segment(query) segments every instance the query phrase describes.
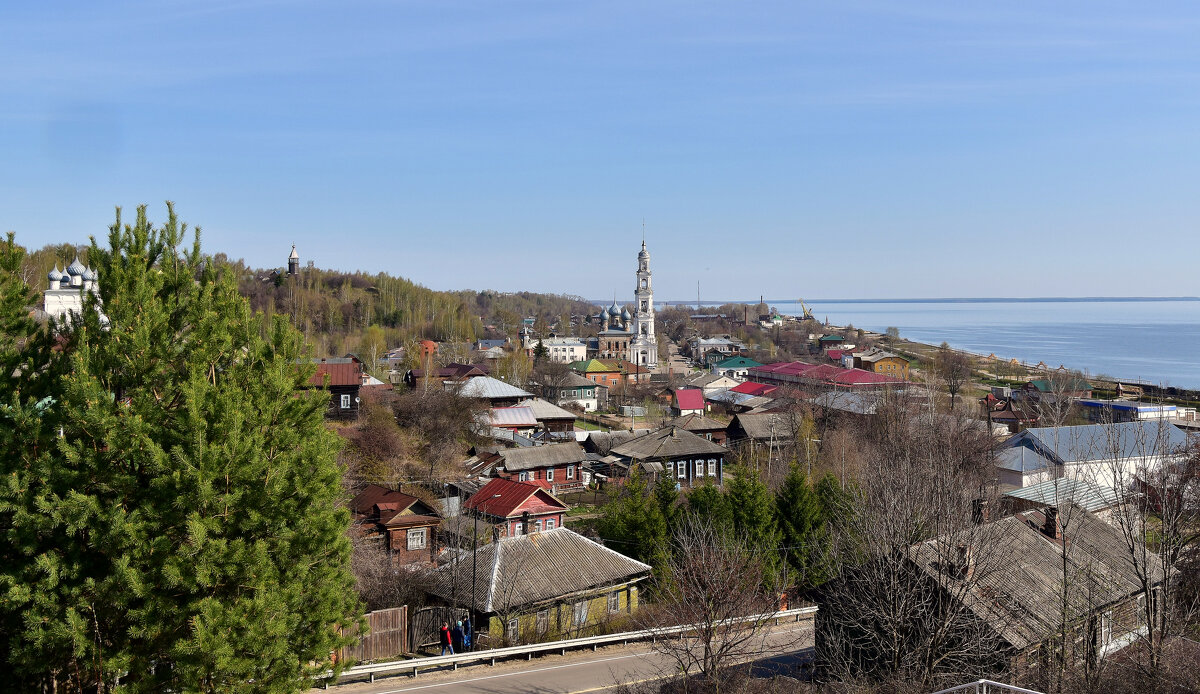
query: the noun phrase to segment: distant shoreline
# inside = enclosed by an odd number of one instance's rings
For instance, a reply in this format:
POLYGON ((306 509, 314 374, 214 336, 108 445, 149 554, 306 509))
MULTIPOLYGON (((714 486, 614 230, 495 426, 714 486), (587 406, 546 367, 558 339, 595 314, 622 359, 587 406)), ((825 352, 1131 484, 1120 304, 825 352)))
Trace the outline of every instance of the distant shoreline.
MULTIPOLYGON (((934 304, 969 303, 1104 303, 1127 302, 1200 302, 1200 297, 1188 296, 1172 297, 1007 297, 922 298, 840 299, 804 299, 807 304, 835 303, 844 304, 896 304, 911 303, 934 304)), ((757 300, 705 300, 699 303, 708 306, 727 304, 755 305, 761 302, 757 300)), ((663 300, 659 304, 680 306, 697 305, 695 300, 663 300)), ((773 304, 796 304, 800 299, 776 299, 763 299, 762 303, 773 304)))

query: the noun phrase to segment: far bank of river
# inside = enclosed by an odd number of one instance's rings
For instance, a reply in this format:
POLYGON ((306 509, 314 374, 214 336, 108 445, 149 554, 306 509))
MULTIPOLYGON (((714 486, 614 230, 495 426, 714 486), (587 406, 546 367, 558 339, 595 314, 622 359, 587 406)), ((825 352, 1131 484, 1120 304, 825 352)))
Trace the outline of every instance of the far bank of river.
MULTIPOLYGON (((1013 358, 1032 365, 1041 362, 1054 369, 1060 365, 1085 372, 1089 376, 1200 390, 1200 299, 1038 299, 1030 300, 807 301, 816 319, 839 325, 850 325, 881 333, 894 326, 906 340, 936 345, 946 342, 952 347, 981 355, 993 354, 1007 361, 1013 358)), ((798 302, 768 302, 782 313, 798 316, 802 311, 798 302)))

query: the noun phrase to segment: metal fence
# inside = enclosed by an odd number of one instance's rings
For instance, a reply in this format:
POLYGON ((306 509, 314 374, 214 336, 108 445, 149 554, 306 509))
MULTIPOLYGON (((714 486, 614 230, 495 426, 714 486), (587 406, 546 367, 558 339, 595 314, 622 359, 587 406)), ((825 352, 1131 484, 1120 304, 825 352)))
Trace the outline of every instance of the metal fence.
POLYGON ((1043 694, 1037 691, 984 679, 935 692, 932 694, 1043 694))
MULTIPOLYGON (((675 637, 695 629, 695 625, 681 625, 550 642, 478 651, 454 655, 416 658, 404 660, 366 664, 349 668, 336 677, 336 682, 358 679, 367 679, 374 682, 377 675, 408 673, 415 677, 421 670, 448 666, 457 669, 459 665, 482 662, 489 662, 494 665, 497 660, 518 657, 530 659, 537 654, 557 652, 564 654, 567 650, 590 647, 594 650, 600 646, 675 637)), ((814 618, 818 610, 816 606, 812 606, 741 618, 729 622, 754 622, 769 621, 777 624, 782 621, 814 618)), ((322 683, 326 689, 332 680, 322 683)))

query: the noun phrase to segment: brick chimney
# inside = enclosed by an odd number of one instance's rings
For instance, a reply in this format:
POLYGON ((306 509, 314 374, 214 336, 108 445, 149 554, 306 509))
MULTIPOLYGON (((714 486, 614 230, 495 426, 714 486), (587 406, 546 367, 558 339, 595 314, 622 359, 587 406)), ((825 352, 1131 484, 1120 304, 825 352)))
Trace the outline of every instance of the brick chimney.
POLYGON ((972 500, 972 521, 976 524, 982 524, 989 521, 989 515, 988 500, 981 498, 972 500))
POLYGON ((956 547, 956 566, 959 577, 965 580, 969 580, 973 577, 974 565, 974 559, 972 549, 969 545, 963 544, 956 547))
POLYGON ((1050 539, 1058 540, 1062 539, 1062 535, 1061 526, 1058 520, 1058 508, 1050 506, 1043 510, 1045 521, 1042 528, 1042 532, 1050 539))

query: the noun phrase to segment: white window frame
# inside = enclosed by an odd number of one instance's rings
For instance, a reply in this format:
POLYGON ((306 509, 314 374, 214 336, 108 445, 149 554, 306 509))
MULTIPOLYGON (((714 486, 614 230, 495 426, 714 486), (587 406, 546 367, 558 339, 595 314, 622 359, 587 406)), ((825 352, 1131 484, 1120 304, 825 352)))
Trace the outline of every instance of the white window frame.
POLYGON ((615 613, 620 611, 620 591, 614 591, 608 595, 608 613, 615 613))
POLYGON ((518 481, 519 481, 523 482, 528 481, 528 473, 526 472, 519 472, 518 475, 518 481))
POLYGON ((686 479, 687 475, 687 461, 679 461, 677 468, 677 479, 686 479))
POLYGON ((542 528, 542 519, 538 519, 533 522, 534 533, 541 532, 542 528))
POLYGON ((701 478, 705 476, 705 460, 696 460, 694 464, 695 470, 695 478, 701 478))
POLYGON ((711 477, 717 477, 717 459, 708 459, 708 475, 711 477))
POLYGON ((1113 614, 1112 610, 1105 610, 1101 616, 1100 642, 1101 647, 1106 647, 1112 642, 1113 636, 1113 614))
POLYGON ((552 467, 546 469, 546 481, 554 481, 554 468, 552 467))
POLYGON ((574 465, 566 465, 566 480, 573 480, 575 477, 575 469, 574 465))
POLYGON ((572 624, 573 628, 579 628, 585 625, 588 619, 588 600, 582 600, 574 603, 572 611, 572 624))
POLYGON ((348 394, 340 394, 340 409, 350 409, 351 405, 351 396, 348 394))
POLYGON ((407 530, 406 539, 406 547, 409 551, 427 549, 427 528, 416 528, 407 530))
POLYGON ((524 526, 523 522, 518 522, 514 524, 514 537, 520 536, 524 535, 524 526))
POLYGON ((547 531, 552 530, 556 527, 556 519, 552 517, 545 519, 545 528, 547 531))
POLYGON ((539 636, 545 634, 548 630, 548 625, 549 609, 544 609, 538 610, 536 614, 536 628, 539 636))
POLYGON ((515 641, 517 637, 519 628, 519 617, 513 617, 508 620, 507 628, 507 632, 509 640, 515 641))

